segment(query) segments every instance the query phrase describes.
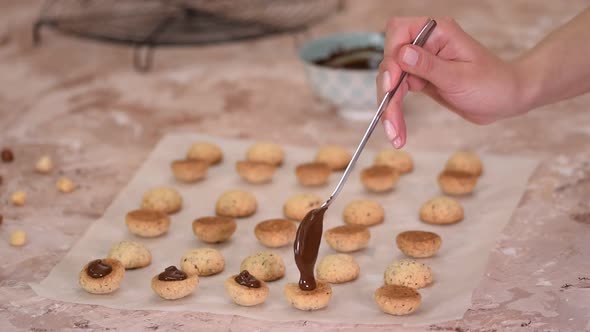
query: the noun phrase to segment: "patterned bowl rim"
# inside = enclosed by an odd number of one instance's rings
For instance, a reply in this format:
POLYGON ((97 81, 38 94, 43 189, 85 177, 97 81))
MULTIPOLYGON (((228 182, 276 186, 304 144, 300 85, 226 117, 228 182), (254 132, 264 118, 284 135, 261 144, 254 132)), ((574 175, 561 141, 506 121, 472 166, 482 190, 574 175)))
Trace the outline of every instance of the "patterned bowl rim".
POLYGON ((321 70, 332 72, 341 72, 361 74, 370 73, 374 74, 378 72, 378 69, 362 70, 357 69, 335 68, 319 65, 314 62, 314 60, 307 58, 304 54, 308 49, 316 45, 321 44, 339 37, 347 36, 364 38, 366 42, 367 46, 374 46, 374 43, 371 43, 370 38, 384 38, 384 33, 365 31, 367 32, 344 32, 328 34, 312 39, 306 42, 300 47, 298 52, 299 58, 306 65, 321 70))

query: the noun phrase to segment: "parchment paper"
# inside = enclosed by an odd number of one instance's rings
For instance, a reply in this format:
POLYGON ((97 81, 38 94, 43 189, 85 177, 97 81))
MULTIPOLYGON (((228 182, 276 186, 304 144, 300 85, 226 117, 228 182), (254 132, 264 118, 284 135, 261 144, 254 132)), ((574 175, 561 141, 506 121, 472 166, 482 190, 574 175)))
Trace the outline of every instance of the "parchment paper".
MULTIPOLYGON (((270 283, 270 296, 263 305, 248 308, 234 305, 225 293, 223 282, 227 277, 238 272, 241 260, 250 254, 267 249, 257 242, 253 230, 256 224, 265 219, 281 217, 283 203, 295 192, 314 192, 327 199, 341 173, 332 174, 329 185, 314 190, 297 185, 294 173, 294 165, 313 159, 316 149, 285 146, 286 162, 276 173, 272 183, 263 185, 250 185, 241 180, 235 170, 235 161, 242 159, 251 141, 223 139, 208 136, 184 134, 164 137, 129 184, 125 187, 99 220, 94 223, 80 240, 40 284, 31 285, 38 295, 61 301, 101 305, 114 308, 174 311, 190 311, 238 315, 270 321, 305 320, 352 323, 422 325, 461 318, 470 305, 472 293, 484 272, 489 252, 502 229, 509 220, 525 188, 527 181, 536 164, 528 159, 482 155, 485 169, 473 195, 460 200, 465 210, 465 219, 458 224, 447 226, 427 225, 418 219, 419 208, 427 200, 441 193, 435 179, 452 151, 433 153, 410 151, 415 161, 415 172, 402 176, 394 192, 383 194, 368 194, 360 183, 359 170, 372 162, 375 151, 365 151, 343 191, 327 212, 324 230, 341 224, 343 207, 353 199, 366 198, 380 201, 386 209, 386 221, 372 228, 369 248, 353 254, 361 266, 360 277, 354 282, 333 286, 333 297, 328 308, 314 312, 303 312, 289 306, 283 296, 283 287, 288 282, 297 282, 299 275, 293 259, 292 246, 272 250, 284 258, 287 268, 285 279, 270 283), (433 231, 441 235, 444 243, 435 257, 419 260, 432 267, 435 282, 429 287, 421 290, 422 305, 413 315, 395 317, 382 313, 373 300, 373 292, 383 284, 383 273, 388 263, 404 257, 395 245, 395 237, 399 232, 412 229, 433 231), (141 241, 152 251, 153 263, 144 269, 127 271, 120 290, 108 295, 90 295, 78 287, 78 273, 86 262, 105 257, 113 244, 123 240, 141 241), (169 265, 178 265, 181 257, 188 249, 213 246, 221 251, 226 261, 225 271, 219 275, 201 278, 198 288, 191 296, 175 301, 162 300, 151 290, 150 279, 169 265), (214 214, 215 201, 223 191, 237 188, 245 189, 255 194, 259 204, 258 212, 252 217, 238 220, 238 228, 230 242, 216 245, 202 243, 193 235, 191 225, 194 218, 214 214), (139 206, 143 193, 150 188, 163 185, 174 186, 184 197, 184 208, 172 217, 171 229, 167 235, 154 239, 139 238, 128 232, 124 222, 125 213, 139 206), (192 142, 200 140, 213 141, 224 149, 225 158, 222 164, 210 168, 208 178, 195 184, 182 184, 175 181, 170 170, 170 161, 183 157, 192 142)), ((323 241, 319 258, 334 253, 323 241)))

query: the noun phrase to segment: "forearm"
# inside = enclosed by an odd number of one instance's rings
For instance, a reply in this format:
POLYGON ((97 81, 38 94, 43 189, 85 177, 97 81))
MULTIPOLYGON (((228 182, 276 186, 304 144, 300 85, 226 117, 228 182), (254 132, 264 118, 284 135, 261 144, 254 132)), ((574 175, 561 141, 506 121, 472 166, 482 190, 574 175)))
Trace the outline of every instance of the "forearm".
POLYGON ((590 8, 588 8, 565 25, 550 34, 537 45, 514 62, 517 70, 523 96, 523 102, 527 104, 527 108, 530 109, 580 95, 590 91, 590 41, 588 37, 590 33, 590 8))

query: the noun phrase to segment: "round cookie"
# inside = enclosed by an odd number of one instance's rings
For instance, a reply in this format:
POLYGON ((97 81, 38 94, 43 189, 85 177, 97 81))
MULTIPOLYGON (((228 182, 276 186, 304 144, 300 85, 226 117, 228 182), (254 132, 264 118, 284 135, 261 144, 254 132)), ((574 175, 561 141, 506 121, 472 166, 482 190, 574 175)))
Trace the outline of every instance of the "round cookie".
POLYGON ((347 204, 343 212, 343 218, 344 222, 350 225, 355 225, 370 226, 382 223, 384 220, 385 211, 381 204, 375 201, 367 200, 355 200, 347 204))
POLYGON ((280 145, 270 142, 258 142, 254 144, 247 150, 246 156, 246 160, 266 163, 276 166, 280 166, 283 162, 284 158, 284 153, 282 148, 280 145))
POLYGON ((325 145, 319 149, 315 157, 315 161, 318 162, 327 164, 332 170, 344 170, 348 165, 352 157, 351 153, 342 147, 337 145, 325 145))
POLYGON ((121 263, 125 269, 132 269, 141 268, 150 265, 152 258, 150 251, 142 244, 138 242, 128 241, 122 241, 112 246, 108 255, 108 258, 115 259, 121 262, 121 263))
POLYGON ((483 172, 483 165, 481 160, 478 155, 472 152, 466 151, 458 151, 451 156, 447 161, 445 166, 445 170, 457 172, 461 172, 476 176, 480 176, 483 172))
POLYGON ((430 267, 422 263, 409 259, 403 259, 394 262, 387 267, 384 274, 384 281, 386 285, 399 285, 414 288, 416 289, 425 287, 433 282, 433 276, 430 267))
POLYGON ((125 273, 125 268, 117 259, 105 258, 92 261, 85 265, 79 274, 79 283, 82 288, 89 293, 96 294, 106 294, 114 292, 119 288, 120 284, 124 277, 125 273))
POLYGON ((399 178, 399 173, 394 169, 388 166, 380 165, 376 165, 368 168, 363 169, 361 172, 361 181, 362 183, 368 191, 377 193, 386 192, 392 190, 397 182, 399 178))
POLYGON ((267 247, 276 248, 284 246, 291 243, 294 240, 297 228, 292 221, 285 219, 271 219, 269 220, 263 221, 257 224, 254 230, 255 237, 257 238, 260 243, 267 247))
POLYGON ((464 212, 462 207, 459 202, 452 198, 441 196, 440 197, 436 197, 426 202, 421 208, 419 213, 421 221, 431 224, 454 224, 464 219, 464 212))
POLYGON ((231 190, 223 193, 218 199, 216 205, 216 214, 220 216, 231 217, 248 217, 255 213, 257 208, 257 202, 255 196, 248 192, 240 190, 231 190))
POLYGON ((165 300, 172 300, 179 299, 190 295, 196 288, 199 282, 199 278, 196 274, 189 277, 185 272, 178 270, 175 266, 170 266, 165 269, 165 271, 153 277, 151 281, 151 287, 155 293, 165 300))
POLYGON ((310 311, 322 309, 328 306, 332 295, 332 290, 330 285, 324 282, 318 281, 315 289, 310 291, 305 291, 300 289, 298 283, 289 283, 284 286, 284 294, 289 304, 299 310, 310 311))
POLYGON ((201 160, 206 162, 211 165, 220 163, 223 158, 223 153, 220 147, 215 144, 206 142, 194 142, 191 146, 188 152, 187 151, 186 159, 195 160, 201 160))
POLYGON ((301 221, 310 210, 314 209, 319 208, 322 203, 322 199, 318 195, 310 193, 300 193, 292 196, 286 201, 283 207, 283 211, 285 216, 290 219, 298 221, 301 221))
POLYGON ((166 233, 169 229, 170 225, 170 218, 166 213, 152 210, 139 209, 127 213, 125 220, 128 228, 131 233, 143 237, 156 237, 166 233))
POLYGON ((196 182, 205 178, 207 175, 209 164, 208 162, 201 160, 190 160, 174 160, 171 164, 171 168, 175 179, 181 182, 190 183, 196 182))
POLYGON ((319 186, 323 185, 327 183, 331 172, 331 168, 327 164, 318 162, 313 162, 311 163, 307 163, 301 164, 296 167, 295 173, 298 180, 301 185, 306 186, 319 186))
POLYGON ((236 230, 237 224, 235 220, 228 217, 213 216, 211 217, 202 217, 193 221, 192 228, 195 235, 202 241, 208 243, 221 243, 229 240, 236 230))
POLYGON ((442 243, 441 237, 435 233, 426 231, 405 231, 398 234, 396 238, 396 243, 399 249, 407 256, 415 258, 425 258, 433 256, 439 249, 442 243))
POLYGON ((342 226, 338 226, 330 229, 325 232, 325 237, 326 241, 331 248, 339 252, 353 252, 367 247, 371 236, 368 227, 357 225, 344 225, 342 226))
POLYGON ((166 187, 158 187, 148 190, 144 195, 142 201, 142 208, 152 210, 159 211, 170 214, 174 213, 180 210, 182 206, 182 196, 174 188, 166 187))
POLYGON ((438 179, 438 184, 441 189, 445 194, 454 195, 463 195, 472 193, 478 180, 478 176, 463 172, 446 170, 439 174, 438 179))
POLYGON ((238 161, 236 164, 236 170, 240 177, 249 183, 256 184, 266 183, 271 181, 276 169, 275 165, 263 162, 257 161, 251 161, 248 160, 244 161, 238 161))
POLYGON ((263 303, 269 295, 269 289, 265 282, 258 280, 247 271, 245 270, 239 274, 230 276, 224 283, 226 291, 234 303, 243 306, 254 306, 263 303))
POLYGON ((381 165, 388 166, 396 170, 398 173, 403 174, 411 172, 414 168, 413 161, 409 153, 403 150, 385 149, 380 151, 375 158, 374 163, 376 165, 381 165))
POLYGON ((374 300, 382 311, 388 314, 397 316, 410 314, 418 309, 421 303, 421 296, 415 289, 403 286, 395 285, 386 285, 377 289, 374 294, 374 300))
POLYGON ((285 273, 285 265, 283 259, 277 254, 267 251, 259 252, 253 255, 246 257, 242 262, 240 266, 240 271, 246 270, 255 277, 263 281, 272 281, 277 280, 283 277, 285 273))
POLYGON ((189 276, 195 275, 202 276, 208 276, 217 274, 223 271, 225 266, 225 261, 223 256, 218 250, 210 248, 200 248, 187 251, 182 257, 180 263, 181 270, 185 272, 189 276))
POLYGON ((336 284, 348 282, 356 279, 359 275, 360 271, 360 267, 352 255, 345 254, 337 254, 333 255, 329 255, 322 258, 316 268, 316 274, 318 279, 329 283, 336 283, 336 284))

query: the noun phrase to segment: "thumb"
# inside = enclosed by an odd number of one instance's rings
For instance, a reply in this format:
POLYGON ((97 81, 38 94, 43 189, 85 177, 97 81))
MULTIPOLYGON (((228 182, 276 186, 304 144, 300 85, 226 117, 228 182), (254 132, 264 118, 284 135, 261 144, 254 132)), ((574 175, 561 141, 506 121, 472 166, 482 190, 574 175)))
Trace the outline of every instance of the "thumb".
POLYGON ((413 45, 407 45, 402 47, 399 53, 399 64, 402 69, 410 74, 417 76, 426 80, 438 87, 445 87, 452 83, 453 78, 456 77, 457 71, 458 69, 453 62, 444 60, 421 48, 413 45))

